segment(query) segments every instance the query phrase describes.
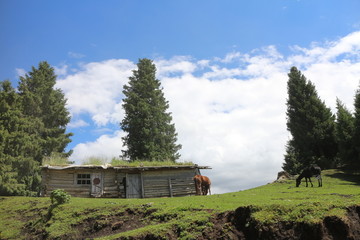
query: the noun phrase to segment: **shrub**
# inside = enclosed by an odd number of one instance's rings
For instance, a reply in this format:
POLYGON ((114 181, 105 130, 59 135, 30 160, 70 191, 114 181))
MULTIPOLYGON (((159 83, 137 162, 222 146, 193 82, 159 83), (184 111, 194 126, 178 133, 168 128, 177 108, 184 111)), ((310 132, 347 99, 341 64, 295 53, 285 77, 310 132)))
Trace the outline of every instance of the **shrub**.
POLYGON ((53 191, 52 190, 50 197, 52 205, 58 205, 66 203, 70 201, 70 195, 68 193, 61 189, 57 189, 53 191))

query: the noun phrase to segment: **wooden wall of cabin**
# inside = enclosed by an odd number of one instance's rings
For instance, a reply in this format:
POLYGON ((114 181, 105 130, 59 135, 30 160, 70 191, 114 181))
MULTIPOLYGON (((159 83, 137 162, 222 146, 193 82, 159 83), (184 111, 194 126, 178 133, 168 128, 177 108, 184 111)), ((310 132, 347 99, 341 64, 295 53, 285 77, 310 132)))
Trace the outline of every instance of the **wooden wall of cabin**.
POLYGON ((158 197, 169 197, 184 196, 195 195, 195 187, 194 183, 193 178, 195 174, 195 169, 169 169, 165 170, 146 171, 142 173, 143 185, 144 189, 143 192, 145 198, 158 197))
MULTIPOLYGON (((120 198, 126 198, 126 178, 131 174, 140 174, 139 172, 126 172, 122 169, 64 169, 60 170, 50 169, 43 169, 42 174, 42 185, 43 187, 42 196, 50 196, 51 191, 58 189, 62 189, 69 193, 71 196, 78 197, 91 197, 91 184, 77 184, 78 174, 90 174, 101 173, 102 177, 102 193, 101 197, 120 198)), ((168 169, 164 170, 141 171, 141 195, 145 198, 158 197, 171 197, 195 195, 195 188, 193 178, 196 173, 196 169, 168 169)))
POLYGON ((91 170, 85 171, 78 171, 70 169, 68 170, 62 170, 46 169, 42 171, 42 180, 43 196, 50 196, 51 191, 58 189, 62 189, 68 193, 72 196, 81 197, 89 197, 91 192, 91 184, 77 184, 77 174, 92 174, 91 170))
POLYGON ((122 178, 119 182, 119 178, 121 178, 121 174, 117 174, 116 170, 112 169, 64 169, 60 170, 48 169, 43 169, 42 174, 42 196, 50 196, 51 191, 58 189, 62 189, 69 193, 71 196, 78 197, 91 197, 92 191, 92 187, 91 176, 89 184, 78 184, 78 178, 79 174, 84 175, 101 174, 101 181, 100 185, 102 189, 100 197, 111 197, 115 198, 120 197, 125 197, 124 186, 121 184, 122 178))

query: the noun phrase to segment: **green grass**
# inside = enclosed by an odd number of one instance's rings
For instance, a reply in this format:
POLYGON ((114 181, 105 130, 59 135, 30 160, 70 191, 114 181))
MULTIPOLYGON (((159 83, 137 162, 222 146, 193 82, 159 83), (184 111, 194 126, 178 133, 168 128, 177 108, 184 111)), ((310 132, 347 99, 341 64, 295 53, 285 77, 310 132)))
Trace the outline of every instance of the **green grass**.
MULTIPOLYGON (((117 167, 147 167, 170 166, 194 166, 195 164, 191 162, 185 162, 163 161, 143 161, 139 160, 133 161, 128 161, 117 158, 112 158, 112 159, 105 157, 89 157, 83 161, 81 165, 99 165, 97 166, 109 164, 110 166, 117 167)), ((68 159, 58 154, 54 154, 51 156, 43 159, 43 166, 47 165, 56 166, 67 166, 72 164, 68 159)))
POLYGON ((127 161, 119 159, 113 158, 110 163, 110 165, 115 166, 138 167, 142 166, 147 167, 166 166, 185 166, 183 165, 190 166, 188 165, 192 166, 195 164, 191 162, 183 162, 163 161, 139 161, 141 160, 133 161, 127 161))
POLYGON ((360 175, 356 173, 345 173, 339 170, 328 170, 323 172, 323 187, 318 189, 316 181, 313 187, 306 188, 304 183, 297 189, 294 180, 281 183, 274 183, 243 191, 209 196, 199 196, 172 198, 134 199, 109 199, 71 198, 70 203, 64 204, 54 209, 52 218, 46 223, 42 222, 50 204, 49 198, 9 197, 0 197, 0 239, 24 239, 28 237, 22 233, 24 227, 31 225, 43 230, 51 238, 62 238, 66 236, 77 236, 77 229, 74 227, 90 219, 96 219, 99 224, 130 209, 138 213, 149 212, 143 220, 143 227, 104 237, 99 239, 115 239, 121 237, 142 236, 148 233, 158 236, 165 236, 170 230, 177 229, 180 233, 180 239, 195 239, 206 228, 212 228, 209 218, 217 213, 232 211, 241 206, 250 206, 253 218, 265 224, 283 221, 314 223, 321 221, 325 216, 333 216, 344 217, 348 206, 360 205, 360 175))

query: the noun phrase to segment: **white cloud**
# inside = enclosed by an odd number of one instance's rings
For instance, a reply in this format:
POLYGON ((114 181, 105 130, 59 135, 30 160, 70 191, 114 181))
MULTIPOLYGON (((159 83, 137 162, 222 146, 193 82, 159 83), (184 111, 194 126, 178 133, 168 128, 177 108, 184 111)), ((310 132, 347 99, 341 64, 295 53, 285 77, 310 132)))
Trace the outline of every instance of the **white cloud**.
POLYGON ((67 127, 72 128, 76 128, 90 126, 88 125, 90 124, 85 121, 81 119, 75 121, 71 121, 67 126, 67 127))
POLYGON ((78 144, 74 149, 73 148, 74 152, 70 159, 76 161, 76 163, 80 163, 88 158, 93 157, 97 157, 110 159, 113 157, 117 157, 121 154, 122 146, 122 142, 121 138, 125 135, 120 131, 116 131, 114 134, 110 135, 107 134, 103 135, 93 142, 87 142, 78 144))
POLYGON ((298 60, 301 64, 306 63, 304 64, 324 63, 341 61, 336 58, 340 58, 350 61, 354 61, 358 62, 360 58, 360 31, 357 32, 353 32, 346 36, 335 41, 329 41, 324 44, 314 42, 310 48, 303 48, 298 46, 294 46, 293 49, 299 51, 300 54, 297 55, 290 59, 297 61, 298 60), (347 56, 341 56, 345 54, 347 56))
POLYGON ((62 65, 57 67, 56 66, 54 67, 55 73, 57 76, 66 75, 68 70, 68 66, 65 64, 62 65))
MULTIPOLYGON (((218 58, 197 60, 191 57, 175 57, 168 59, 155 60, 158 70, 158 77, 162 82, 166 99, 168 100, 178 134, 178 142, 183 145, 181 152, 183 161, 192 161, 200 165, 210 165, 213 169, 202 172, 212 178, 214 194, 240 190, 266 183, 274 180, 283 163, 284 146, 289 136, 286 127, 287 74, 291 66, 295 65, 315 84, 321 99, 334 109, 336 97, 344 101, 351 109, 354 95, 360 79, 360 32, 356 32, 332 42, 316 43, 309 47, 292 47, 293 55, 284 56, 273 46, 258 49, 246 54, 234 52, 227 54, 224 59, 218 58)), ((129 60, 112 60, 86 64, 77 73, 67 76, 59 81, 58 86, 62 88, 66 94, 71 112, 80 116, 84 113, 90 114, 94 122, 100 126, 111 123, 118 124, 124 115, 121 105, 122 85, 126 83, 135 65, 129 60)), ((72 158, 78 161, 86 156, 101 155, 113 157, 120 155, 122 147, 121 138, 125 133, 118 131, 111 135, 103 135, 94 142, 81 143, 76 146, 72 158)))
POLYGON ((19 77, 24 77, 27 73, 28 72, 24 69, 20 68, 16 68, 15 70, 16 72, 16 76, 19 77))
POLYGON ((71 59, 72 58, 78 59, 83 58, 86 56, 83 54, 70 51, 69 50, 68 55, 71 59))
POLYGON ((226 55, 224 59, 218 58, 214 58, 217 60, 224 63, 229 63, 233 62, 233 61, 241 56, 242 55, 238 52, 233 52, 226 54, 226 55))
POLYGON ((197 68, 196 63, 190 62, 193 60, 189 57, 185 56, 176 56, 170 59, 171 60, 159 59, 154 61, 156 65, 157 69, 157 73, 158 77, 168 76, 166 75, 171 74, 178 73, 185 74, 193 72, 197 68))
POLYGON ((121 102, 123 85, 128 81, 128 77, 132 74, 131 70, 134 69, 134 64, 127 60, 117 59, 113 59, 101 62, 95 62, 82 65, 80 70, 74 74, 65 76, 64 78, 59 79, 56 86, 62 89, 65 93, 68 100, 68 106, 72 115, 78 115, 83 113, 87 113, 91 115, 94 122, 99 126, 103 126, 110 122, 115 123, 120 121, 123 115, 118 105, 121 102))

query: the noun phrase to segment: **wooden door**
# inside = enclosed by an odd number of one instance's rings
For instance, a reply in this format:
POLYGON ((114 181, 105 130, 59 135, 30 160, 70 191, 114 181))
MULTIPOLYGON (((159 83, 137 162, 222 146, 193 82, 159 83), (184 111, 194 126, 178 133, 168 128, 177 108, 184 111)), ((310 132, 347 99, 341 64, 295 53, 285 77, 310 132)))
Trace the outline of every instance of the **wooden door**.
POLYGON ((142 181, 141 174, 127 174, 126 179, 127 183, 126 192, 126 197, 129 198, 141 198, 143 197, 142 190, 142 181))
POLYGON ((95 173, 91 174, 91 195, 97 197, 103 196, 102 195, 103 191, 103 187, 102 174, 100 173, 95 173))

